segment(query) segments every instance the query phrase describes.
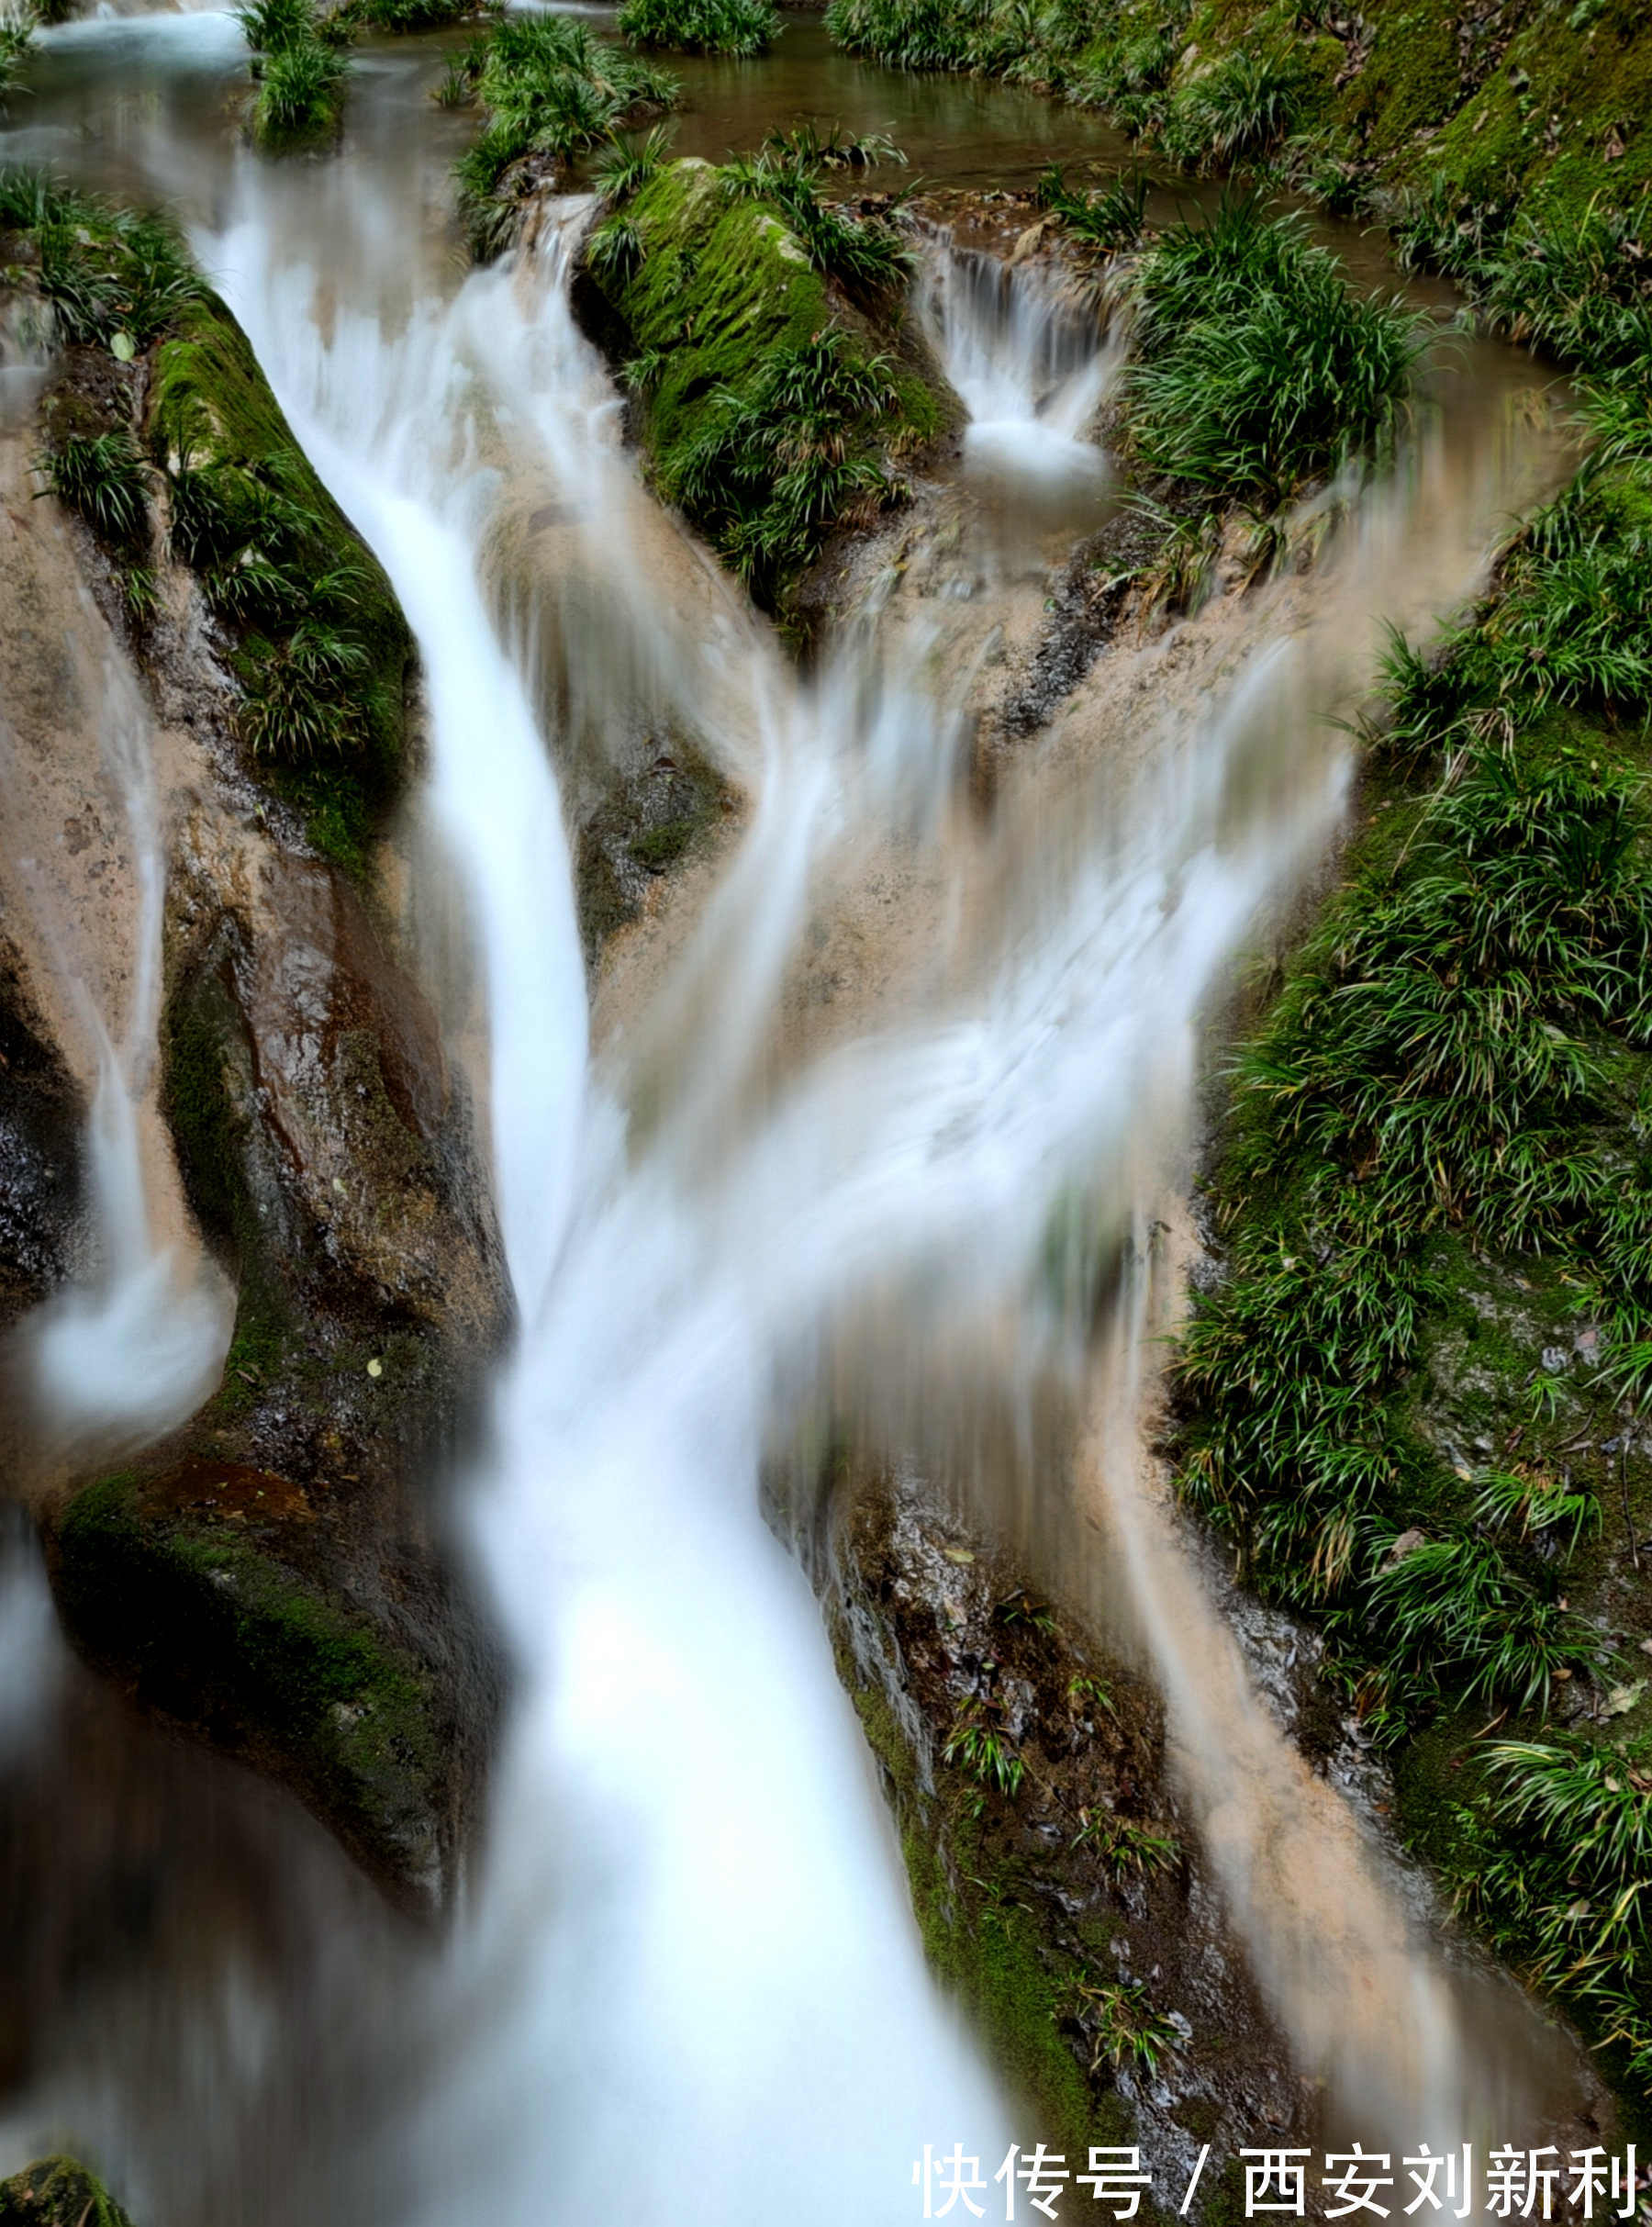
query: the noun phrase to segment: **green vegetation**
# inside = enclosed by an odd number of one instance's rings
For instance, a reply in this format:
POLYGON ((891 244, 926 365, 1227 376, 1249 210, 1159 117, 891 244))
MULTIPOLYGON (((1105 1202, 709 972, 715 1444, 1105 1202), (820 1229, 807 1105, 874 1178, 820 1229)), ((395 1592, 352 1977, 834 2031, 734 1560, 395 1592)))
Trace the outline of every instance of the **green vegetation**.
POLYGON ((244 694, 240 728, 264 781, 301 810, 316 846, 353 871, 363 870, 369 841, 398 786, 405 739, 405 680, 412 645, 387 581, 325 490, 286 426, 243 334, 206 287, 176 234, 162 218, 117 207, 26 170, 0 171, 0 234, 27 237, 34 258, 13 274, 73 353, 47 397, 41 470, 51 488, 86 518, 119 565, 128 609, 140 620, 154 604, 154 576, 144 563, 151 496, 164 498, 171 553, 198 572, 207 601, 234 641, 231 662, 244 694), (139 355, 151 358, 144 423, 136 428, 139 355))
POLYGON ((904 241, 888 223, 854 218, 819 190, 825 170, 891 156, 887 147, 804 132, 772 136, 759 154, 717 169, 699 162, 664 164, 662 142, 616 147, 602 170, 608 211, 589 241, 586 264, 637 405, 642 438, 658 487, 726 556, 768 609, 783 609, 790 588, 841 518, 874 510, 900 493, 890 463, 936 436, 946 422, 943 408, 914 366, 871 344, 870 312, 899 327, 898 294, 908 264, 904 241))
POLYGON ((983 1785, 1011 1800, 1019 1793, 1026 1765, 1003 1729, 982 1702, 971 1700, 960 1710, 943 1750, 943 1761, 967 1773, 983 1785))
POLYGON ((625 0, 617 19, 621 35, 631 46, 748 58, 765 52, 783 28, 780 16, 768 0, 625 0))
POLYGON ((1256 200, 1227 198, 1209 220, 1178 224, 1159 238, 1140 263, 1133 282, 1137 312, 1128 392, 1132 446, 1145 470, 1203 488, 1250 495, 1269 508, 1387 439, 1423 344, 1421 322, 1392 303, 1360 298, 1349 291, 1331 253, 1306 243, 1294 219, 1268 220, 1256 200))
POLYGON ((1152 2075, 1165 2051, 1178 2045, 1182 2038, 1178 2027, 1155 2011, 1142 1984, 1108 1982, 1085 1970, 1071 1980, 1066 2009, 1081 2032, 1090 2052, 1089 2069, 1093 2077, 1107 2065, 1116 2070, 1127 2064, 1152 2075))
POLYGON ((446 28, 467 18, 493 12, 486 0, 344 0, 328 20, 332 34, 370 31, 400 36, 446 28))
POLYGON ((573 17, 546 15, 508 18, 474 44, 464 62, 488 120, 483 131, 456 166, 461 216, 478 256, 498 252, 511 237, 519 214, 517 200, 540 178, 611 140, 621 129, 675 104, 678 84, 667 73, 595 36, 587 25, 573 17))
POLYGON ((1038 1919, 1014 1868, 998 1859, 988 1803, 969 1794, 954 1808, 943 1788, 937 1800, 925 1797, 899 1726, 883 1695, 846 1672, 845 1679, 871 1746, 888 1775, 914 1908, 930 1965, 975 2023, 987 2050, 1036 2109, 1049 2143, 1081 2154, 1087 2143, 1120 2139, 1126 2131, 1112 2119, 1108 2097, 1097 2103, 1087 2073, 1063 2029, 1073 2024, 1071 1994, 1079 1966, 1055 1973, 1047 1967, 1038 1919))
POLYGON ((1187 82, 1179 95, 1168 104, 1160 135, 1166 151, 1190 167, 1224 170, 1270 155, 1297 129, 1309 106, 1315 88, 1312 73, 1298 51, 1289 48, 1270 51, 1245 45, 1230 50, 1187 82))
POLYGON ((99 2181, 76 2159, 60 2155, 40 2160, 0 2184, 0 2227, 132 2227, 129 2219, 99 2181))
POLYGON ((96 533, 114 547, 129 551, 141 547, 148 540, 150 476, 145 457, 128 429, 119 429, 94 435, 67 434, 38 461, 52 492, 84 519, 96 533))
POLYGON ((903 284, 911 270, 911 254, 901 237, 885 222, 860 220, 820 195, 818 183, 823 172, 834 168, 889 162, 904 164, 905 156, 884 139, 842 140, 835 129, 824 139, 809 124, 789 131, 770 133, 757 157, 731 159, 720 172, 721 192, 731 201, 747 200, 776 209, 820 274, 865 301, 876 304, 903 284))
POLYGON ((0 18, 0 112, 6 108, 21 85, 26 61, 32 45, 38 17, 32 6, 24 5, 0 18))
POLYGON ((210 302, 191 309, 155 355, 148 410, 148 439, 165 473, 172 553, 196 571, 208 602, 235 642, 231 661, 243 691, 240 732, 269 782, 301 809, 317 847, 355 871, 363 868, 368 843, 399 783, 405 743, 405 688, 412 643, 387 580, 327 493, 285 424, 244 336, 221 307, 210 302))
POLYGON ((1068 187, 1059 167, 1054 165, 1040 177, 1036 195, 1038 205, 1060 218, 1067 232, 1108 257, 1139 249, 1145 240, 1148 181, 1141 171, 1100 189, 1082 192, 1068 187))
MULTIPOLYGON (((1280 998, 1237 1062, 1233 1112, 1211 1192, 1227 1244, 1225 1281, 1199 1298, 1178 1360, 1183 1490, 1238 1545, 1254 1583, 1320 1618, 1332 1644, 1330 1675, 1380 1738, 1398 1743, 1476 1709, 1540 1728, 1561 1693, 1613 1685, 1625 1633, 1580 1612, 1638 1525, 1630 1480, 1595 1452, 1645 1403, 1652 1334, 1652 1006, 1646 989, 1652 872, 1643 738, 1652 688, 1652 426, 1646 393, 1618 381, 1594 397, 1595 449, 1576 480, 1506 551, 1495 598, 1425 657, 1397 642, 1373 748, 1388 796, 1339 895, 1295 959, 1280 998), (1579 1322, 1597 1358, 1584 1404, 1560 1382, 1579 1322)), ((1617 1818, 1645 1734, 1635 1686, 1595 1720, 1614 1729, 1481 1751, 1452 1796, 1463 1836, 1431 1850, 1497 1943, 1652 2070, 1652 2023, 1628 1976, 1647 1955, 1638 1849, 1617 1818)))
POLYGON ((1505 10, 1497 27, 1463 17, 1457 0, 1369 0, 1356 11, 1286 0, 1053 0, 1034 10, 1017 0, 833 0, 825 17, 830 33, 848 50, 900 68, 973 72, 1041 85, 1071 101, 1102 108, 1125 130, 1194 170, 1267 169, 1345 214, 1380 206, 1394 189, 1424 188, 1438 204, 1453 204, 1452 225, 1508 227, 1518 214, 1578 222, 1589 207, 1632 212, 1652 179, 1652 35, 1636 0, 1505 10))
POLYGON ((8 233, 27 236, 33 249, 33 263, 6 270, 7 282, 35 295, 49 312, 53 334, 64 342, 97 347, 125 364, 169 330, 180 314, 204 298, 207 291, 175 229, 157 216, 128 210, 65 186, 38 170, 0 169, 0 243, 8 233))
POLYGON ((1088 1844, 1097 1849, 1115 1880, 1131 1875, 1146 1876, 1157 1872, 1173 1870, 1181 1861, 1181 1847, 1173 1836, 1159 1832, 1111 1810, 1099 1808, 1084 1813, 1075 1845, 1088 1844))
POLYGON ((338 129, 350 65, 338 42, 340 33, 330 18, 324 18, 313 0, 248 0, 236 12, 254 57, 251 73, 258 87, 250 125, 255 142, 270 151, 308 145, 338 129))

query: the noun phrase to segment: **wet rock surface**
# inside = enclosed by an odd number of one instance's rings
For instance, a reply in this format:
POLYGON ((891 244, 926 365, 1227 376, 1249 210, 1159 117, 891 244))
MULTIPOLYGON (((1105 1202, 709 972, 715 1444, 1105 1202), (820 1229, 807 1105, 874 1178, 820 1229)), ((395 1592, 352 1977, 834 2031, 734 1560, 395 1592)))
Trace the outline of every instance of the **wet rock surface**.
POLYGON ((8 1327, 63 1280, 73 1259, 80 1205, 82 1109, 77 1090, 31 1002, 16 950, 0 934, 0 1331, 8 1327))
POLYGON ((421 1481, 452 1464, 485 1369, 508 1328, 502 1265, 463 1096, 446 1069, 433 1016, 378 939, 362 901, 336 869, 285 856, 265 844, 214 845, 195 829, 174 887, 162 1094, 191 1208, 240 1288, 237 1325, 221 1391, 184 1431, 141 1463, 80 1494, 52 1527, 53 1570, 60 1603, 76 1644, 150 1707, 285 1779, 400 1898, 438 1903, 454 1871, 498 1703, 498 1673, 478 1617, 450 1573, 437 1511, 421 1481))
POLYGON ((1016 2139, 1080 2153, 1088 2143, 1138 2143, 1156 2175, 1151 2201, 1176 2210, 1204 2143, 1212 2150, 1189 2217, 1222 2217, 1238 2147, 1265 2139, 1308 2143, 1316 2120, 1316 2092, 1291 2072, 1286 2043, 1255 1993, 1222 1918, 1217 1893, 1166 1783, 1163 1711, 1146 1686, 1021 1584, 1012 1566, 947 1512, 921 1476, 896 1472, 876 1479, 838 1512, 825 1594, 841 1668, 883 1772, 930 1959, 966 2008, 1023 2102, 1016 2139))

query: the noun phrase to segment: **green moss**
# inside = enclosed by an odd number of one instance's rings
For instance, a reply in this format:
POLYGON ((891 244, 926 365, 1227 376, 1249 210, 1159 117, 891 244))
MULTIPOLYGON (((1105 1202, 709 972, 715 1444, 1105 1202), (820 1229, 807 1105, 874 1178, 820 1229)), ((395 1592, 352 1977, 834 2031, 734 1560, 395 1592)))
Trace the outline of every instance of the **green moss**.
POLYGON ((720 386, 742 387, 765 356, 784 347, 798 347, 832 320, 824 284, 776 216, 756 203, 725 204, 713 166, 697 160, 673 163, 642 188, 629 207, 646 250, 638 271, 609 296, 630 333, 635 354, 663 353, 664 368, 647 397, 645 415, 649 452, 665 478, 681 477, 680 461, 696 438, 705 400, 720 386))
MULTIPOLYGON (((731 194, 721 173, 696 160, 656 170, 624 205, 639 252, 620 264, 592 257, 586 270, 611 343, 630 362, 642 441, 655 481, 745 574, 761 600, 779 609, 832 520, 854 501, 886 499, 892 489, 882 460, 909 454, 935 439, 954 415, 916 359, 874 353, 877 333, 816 262, 757 174, 731 194), (833 429, 817 483, 803 471, 780 398, 769 391, 778 375, 814 394, 833 429)), ((775 172, 781 191, 813 194, 775 172)))
POLYGON ((132 2227, 128 2216, 105 2188, 78 2160, 60 2155, 41 2160, 0 2184, 0 2227, 132 2227))
MULTIPOLYGON (((290 1568, 236 1524, 169 1510, 168 1483, 124 1472, 100 1481, 73 1498, 57 1528, 54 1580, 66 1627, 87 1657, 131 1682, 140 1701, 257 1761, 274 1763, 359 1851, 385 1855, 429 1815, 441 1764, 428 1676, 367 1623, 290 1568)), ((211 1464, 205 1464, 197 1472, 202 1493, 212 1491, 211 1464)))
POLYGON ((208 598, 237 638, 235 662, 251 706, 287 672, 323 621, 337 638, 336 668, 318 666, 315 688, 325 700, 325 724, 312 747, 300 744, 290 727, 260 726, 249 752, 249 768, 271 791, 296 808, 317 849, 359 878, 366 874, 372 843, 397 794, 406 771, 411 638, 385 574, 332 500, 289 429, 245 335, 217 299, 193 306, 156 353, 147 413, 148 438, 169 479, 174 542, 202 574, 208 598))

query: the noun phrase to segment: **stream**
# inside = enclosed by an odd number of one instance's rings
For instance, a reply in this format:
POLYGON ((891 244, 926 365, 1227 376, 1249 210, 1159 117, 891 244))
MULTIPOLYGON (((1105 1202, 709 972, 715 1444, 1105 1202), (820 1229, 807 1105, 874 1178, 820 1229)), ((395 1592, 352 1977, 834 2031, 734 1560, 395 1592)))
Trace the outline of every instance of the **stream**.
MULTIPOLYGON (((0 1800, 107 1841, 53 1875, 38 1851, 17 1890, 72 1912, 141 1847, 160 1915, 138 1967, 111 1942, 40 1952, 33 2070, 0 2122, 8 2165, 70 2132, 109 2167, 140 2227, 468 2227, 611 2220, 631 2227, 861 2227, 918 2216, 910 2171, 927 2143, 991 2158, 1037 2138, 926 1968, 893 1830, 804 1570, 760 1505, 769 1465, 845 1421, 925 1455, 1039 1561, 1066 1555, 1074 1528, 1119 1541, 1114 1577, 1077 1574, 1133 1626, 1170 1706, 1187 1787, 1265 1996, 1348 2128, 1386 2143, 1508 2137, 1501 2115, 1547 2106, 1546 2042, 1509 1992, 1485 2001, 1428 1946, 1405 1892, 1345 1806, 1296 1768, 1178 1544, 1138 1443, 1167 1282, 1148 1224, 1179 1219, 1211 1025, 1238 965, 1331 855, 1353 778, 1344 713, 1368 682, 1383 613, 1418 624, 1471 594, 1501 522, 1550 472, 1529 360, 1478 341, 1446 352, 1393 476, 1358 496, 1323 569, 1104 658, 1037 744, 1005 762, 989 817, 966 796, 971 725, 1008 646, 1032 639, 1065 554, 1107 513, 1111 474, 1093 433, 1119 355, 1021 276, 932 241, 921 314, 972 420, 956 475, 932 505, 969 530, 871 559, 855 610, 808 677, 637 477, 613 381, 570 313, 567 282, 590 202, 557 200, 506 264, 463 267, 446 174, 471 126, 430 104, 442 40, 365 48, 338 155, 272 165, 239 143, 230 102, 246 63, 234 19, 203 12, 98 17, 54 30, 0 154, 173 205, 322 477, 385 566, 419 643, 429 768, 407 833, 414 929, 452 1055, 475 1075, 519 1328, 463 1501, 464 1539, 509 1651, 515 1683, 482 1846, 441 1949, 410 1939, 311 1823, 270 1789, 149 1734, 66 1656, 21 1537, 0 1568, 0 1800), (705 869, 665 890, 645 929, 588 985, 564 802, 582 768, 673 733, 691 738, 745 800, 705 869), (1122 1293, 1104 1351, 1077 1351, 1040 1271, 1053 1216, 1079 1195, 1122 1293), (1052 1380, 1087 1442, 1056 1473, 1037 1418, 1052 1380), (989 1403, 1013 1417, 1003 1474, 958 1450, 989 1403)), ((72 1293, 42 1332, 42 1363, 68 1423, 147 1437, 194 1405, 223 1351, 222 1295, 194 1287, 155 1323, 171 1255, 129 1225, 145 1179, 119 1113, 152 1058, 160 891, 150 888, 128 1013, 102 1017, 106 1283, 72 1293)), ((1024 185, 1047 163, 1122 161, 1104 127, 1025 93, 863 69, 799 21, 764 64, 689 63, 676 152, 716 156, 802 114, 893 135, 933 185, 1024 185)), ((137 848, 162 840, 140 714, 111 699, 137 848)), ((1374 244, 1345 239, 1353 269, 1379 275, 1374 244)))

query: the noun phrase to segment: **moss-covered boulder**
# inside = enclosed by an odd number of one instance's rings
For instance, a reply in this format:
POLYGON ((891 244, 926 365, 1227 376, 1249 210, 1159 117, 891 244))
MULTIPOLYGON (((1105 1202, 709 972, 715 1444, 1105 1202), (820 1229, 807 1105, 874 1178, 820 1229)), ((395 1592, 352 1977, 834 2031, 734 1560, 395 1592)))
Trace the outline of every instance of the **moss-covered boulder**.
POLYGON ((384 571, 326 490, 288 426, 248 341, 165 219, 88 196, 39 173, 12 169, 0 178, 0 311, 13 311, 59 343, 42 408, 40 466, 51 489, 80 517, 100 558, 106 603, 152 674, 169 663, 196 666, 181 677, 192 724, 207 714, 224 728, 241 773, 284 806, 317 850, 366 881, 373 850, 407 774, 412 640, 384 571), (214 648, 233 676, 232 698, 199 668, 199 604, 205 603, 214 648))
POLYGON ((589 241, 575 291, 576 308, 622 372, 634 397, 634 427, 655 484, 746 577, 761 602, 783 613, 834 523, 873 512, 902 492, 894 467, 930 452, 961 422, 961 409, 905 314, 899 241, 880 213, 860 218, 816 192, 809 159, 784 151, 771 162, 722 171, 693 159, 653 169, 611 207, 589 241))
POLYGON ((357 874, 407 774, 412 639, 384 570, 344 517, 290 431, 244 333, 221 302, 211 297, 189 306, 154 353, 143 422, 149 447, 164 472, 170 546, 190 565, 229 644, 229 660, 242 692, 235 724, 251 772, 299 811, 315 847, 357 874))
POLYGON ((53 2156, 37 2163, 0 2184, 0 2227, 131 2227, 131 2221, 105 2188, 80 2162, 67 2156, 53 2156))
POLYGON ((452 1756, 463 1737, 458 1715, 409 1613, 398 1636, 394 1618, 349 1605, 329 1568, 325 1483, 307 1486, 243 1464, 187 1456, 156 1473, 111 1476, 75 1497, 54 1533, 58 1605, 84 1654, 123 1682, 140 1704, 291 1785, 366 1867, 418 1907, 439 1900, 460 1819, 452 1756))

